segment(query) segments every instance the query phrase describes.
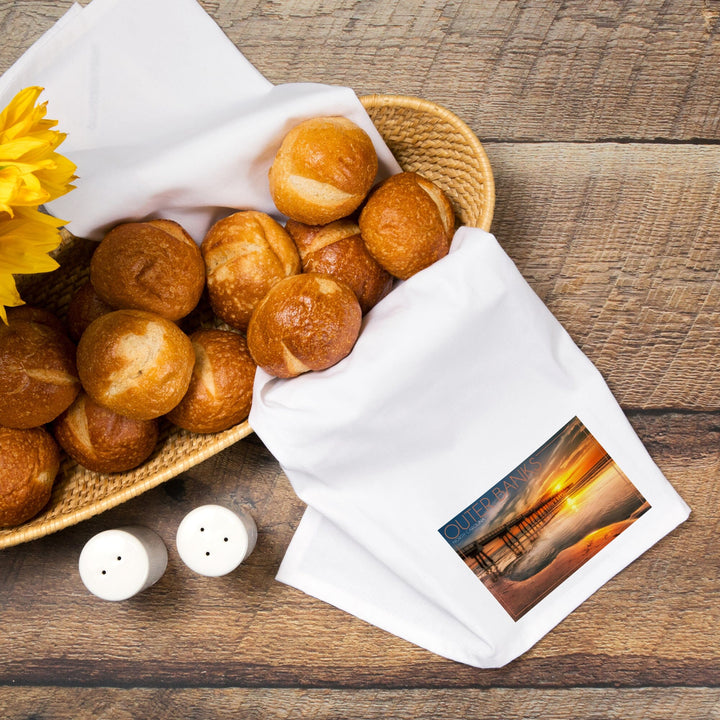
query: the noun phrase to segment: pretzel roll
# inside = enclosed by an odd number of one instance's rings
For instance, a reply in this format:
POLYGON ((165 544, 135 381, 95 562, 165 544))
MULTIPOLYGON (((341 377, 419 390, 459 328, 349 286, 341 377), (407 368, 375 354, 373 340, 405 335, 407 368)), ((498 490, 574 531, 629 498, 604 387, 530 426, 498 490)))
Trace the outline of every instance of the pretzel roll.
POLYGON ((294 127, 285 137, 269 171, 270 191, 278 210, 289 217, 307 224, 326 224, 350 214, 360 205, 374 182, 378 168, 378 159, 372 142, 365 131, 348 119, 341 117, 320 117, 307 120, 294 127))
POLYGON ((47 326, 54 329, 62 334, 66 334, 66 329, 62 322, 57 316, 47 309, 25 304, 7 309, 8 323, 29 322, 47 326))
POLYGON ((301 272, 300 259, 296 248, 287 232, 269 215, 256 211, 243 211, 231 215, 215 223, 203 240, 201 248, 207 271, 207 284, 211 305, 216 315, 230 325, 241 330, 246 329, 255 306, 274 284, 283 278, 301 272))
POLYGON ((123 309, 106 314, 97 319, 87 328, 78 345, 77 362, 80 379, 88 395, 99 404, 131 419, 146 420, 156 418, 167 413, 180 402, 188 388, 194 362, 194 354, 190 340, 175 324, 156 314, 141 310, 123 309))
POLYGON ((249 350, 256 363, 271 375, 287 378, 312 370, 323 370, 333 365, 350 353, 359 334, 362 313, 356 296, 348 286, 327 275, 308 273, 288 278, 276 284, 258 305, 250 321, 247 338, 249 350))
POLYGON ((188 391, 180 403, 166 417, 181 428, 198 433, 211 433, 223 431, 245 420, 250 412, 256 366, 248 350, 245 337, 232 331, 216 329, 200 329, 190 336, 195 354, 195 364, 188 391))
POLYGON ((139 309, 156 313, 172 321, 185 317, 197 304, 204 288, 205 268, 199 248, 190 236, 177 223, 167 220, 153 220, 148 222, 132 222, 119 225, 108 232, 95 250, 90 265, 90 279, 98 295, 103 301, 116 308, 139 309))
POLYGON ((136 467, 148 458, 155 446, 158 438, 158 420, 134 420, 120 415, 98 404, 82 391, 75 401, 53 424, 53 433, 60 446, 76 461, 89 470, 106 473, 123 472, 136 467))
POLYGON ((285 227, 298 248, 304 271, 331 275, 346 284, 355 292, 364 315, 392 289, 393 278, 377 262, 369 252, 360 234, 360 227, 351 218, 344 218, 323 226, 311 226, 289 219, 285 227))
POLYGON ((0 527, 16 526, 35 516, 47 503, 51 495, 52 487, 60 465, 60 450, 50 434, 44 428, 14 429, 0 426, 0 527))
POLYGON ((75 362, 75 346, 65 334, 58 318, 46 310, 23 306, 8 310, 8 326, 0 321, 0 425, 13 428, 30 428, 50 422, 71 404, 81 389, 75 362))
POLYGON ((449 200, 437 185, 416 173, 405 172, 392 176, 380 184, 371 194, 360 215, 359 224, 363 238, 370 252, 383 267, 395 277, 406 279, 447 254, 454 230, 454 214, 449 200))
POLYGON ((90 325, 92 321, 103 315, 116 309, 104 302, 97 294, 89 279, 72 297, 68 307, 67 320, 70 337, 77 342, 86 328, 90 325))

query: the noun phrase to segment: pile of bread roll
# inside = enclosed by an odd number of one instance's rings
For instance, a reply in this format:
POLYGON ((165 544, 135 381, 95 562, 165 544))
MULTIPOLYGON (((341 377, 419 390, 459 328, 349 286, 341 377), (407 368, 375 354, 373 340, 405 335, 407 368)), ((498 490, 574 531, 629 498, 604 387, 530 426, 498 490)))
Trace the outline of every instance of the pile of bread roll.
POLYGON ((372 142, 362 129, 343 117, 323 117, 301 122, 286 135, 269 171, 269 189, 279 213, 288 218, 284 227, 268 214, 252 210, 239 211, 215 222, 199 246, 179 224, 166 219, 124 223, 108 231, 91 258, 89 280, 71 299, 65 324, 45 309, 22 306, 8 311, 8 325, 0 324, 0 527, 19 525, 36 515, 48 502, 63 451, 89 470, 107 473, 128 471, 148 459, 156 446, 161 418, 189 432, 216 433, 243 422, 249 414, 256 366, 282 379, 331 367, 351 352, 360 332, 362 317, 391 290, 394 278, 405 279, 447 254, 455 224, 451 204, 437 185, 414 173, 400 173, 374 186, 379 164, 372 142), (187 321, 205 294, 215 320, 211 327, 192 328, 187 321))

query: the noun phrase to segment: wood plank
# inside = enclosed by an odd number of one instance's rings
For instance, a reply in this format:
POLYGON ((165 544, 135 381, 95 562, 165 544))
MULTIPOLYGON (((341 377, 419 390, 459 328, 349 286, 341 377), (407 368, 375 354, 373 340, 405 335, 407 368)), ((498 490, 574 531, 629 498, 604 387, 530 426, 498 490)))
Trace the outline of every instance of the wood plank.
POLYGON ((7 720, 24 720, 31 717, 51 717, 55 720, 96 720, 101 717, 166 719, 181 717, 185 720, 204 720, 208 717, 241 717, 245 720, 278 720, 311 718, 315 720, 387 720, 419 720, 442 717, 491 720, 522 720, 551 717, 557 720, 596 720, 600 718, 642 718, 646 720, 664 720, 681 717, 685 720, 717 720, 720 716, 720 690, 713 688, 626 689, 598 688, 577 690, 511 689, 504 688, 449 690, 358 690, 262 688, 258 689, 172 689, 139 688, 124 690, 109 688, 88 689, 23 687, 19 688, 0 688, 0 706, 8 709, 7 720))
MULTIPOLYGON (((618 138, 686 140, 696 138, 720 140, 720 72, 719 13, 716 0, 688 4, 682 0, 624 0, 612 3, 575 0, 567 3, 501 2, 423 2, 347 3, 340 0, 295 0, 290 3, 202 0, 202 5, 257 68, 274 83, 309 81, 353 86, 359 93, 392 92, 421 96, 446 105, 464 118, 482 139, 521 140, 590 140, 618 138)), ((0 26, 4 41, 0 51, 0 71, 4 71, 71 4, 69 0, 14 0, 0 4, 0 26)))
POLYGON ((638 413, 630 419, 665 473, 693 508, 693 517, 605 586, 523 657, 499 670, 482 671, 441 659, 273 580, 274 574, 303 509, 273 458, 256 438, 243 441, 177 479, 96 518, 52 536, 0 553, 0 585, 4 592, 0 614, 0 684, 66 684, 124 686, 228 686, 435 687, 557 687, 607 685, 627 687, 656 686, 720 686, 720 653, 712 632, 720 620, 718 566, 712 549, 718 532, 719 487, 714 481, 720 471, 720 419, 718 414, 638 413), (171 559, 167 573, 154 587, 127 602, 108 604, 86 593, 75 569, 82 544, 99 530, 131 523, 155 528, 166 541, 171 559), (187 510, 207 502, 250 508, 261 529, 257 550, 237 572, 218 580, 194 575, 180 562, 174 547, 174 531, 187 510))
MULTIPOLYGON (((538 718, 720 718, 720 649, 716 648, 720 562, 717 551, 720 462, 720 349, 720 94, 720 1, 632 0, 543 3, 521 0, 348 3, 337 0, 199 0, 230 37, 272 82, 306 80, 350 85, 358 91, 411 93, 442 103, 462 116, 485 142, 497 176, 498 202, 494 230, 528 280, 606 377, 659 466, 693 508, 692 518, 605 586, 523 657, 499 670, 482 671, 446 661, 274 581, 274 575, 303 510, 278 466, 257 438, 248 439, 171 482, 90 521, 35 542, 0 552, 0 715, 4 718, 199 718, 227 716, 254 718, 538 718), (76 570, 82 544, 97 531, 130 523, 144 524, 160 532, 170 552, 169 570, 157 585, 127 603, 105 603, 86 593, 76 570), (173 533, 185 513, 206 501, 250 509, 260 528, 259 546, 245 565, 227 578, 194 576, 178 559, 173 533)), ((72 0, 8 0, 0 4, 0 73, 71 5, 72 0)))
POLYGON ((496 212, 492 230, 542 299, 603 374, 622 405, 641 408, 664 407, 716 410, 720 405, 720 345, 717 341, 720 324, 720 147, 664 146, 613 143, 596 145, 556 144, 492 144, 486 146, 496 176, 497 194, 496 212))
POLYGON ((25 50, 59 19, 73 4, 72 0, 11 0, 0 4, 0 33, 4 41, 0 44, 0 73, 5 72, 25 50))
POLYGON ((711 4, 639 0, 554 3, 511 2, 421 3, 410 2, 345 4, 311 0, 292 4, 225 3, 217 7, 216 19, 247 56, 273 83, 303 80, 351 85, 361 92, 395 92, 421 96, 441 103, 460 113, 483 138, 592 140, 617 137, 686 139, 720 137, 720 100, 716 92, 720 71, 717 16, 711 4))

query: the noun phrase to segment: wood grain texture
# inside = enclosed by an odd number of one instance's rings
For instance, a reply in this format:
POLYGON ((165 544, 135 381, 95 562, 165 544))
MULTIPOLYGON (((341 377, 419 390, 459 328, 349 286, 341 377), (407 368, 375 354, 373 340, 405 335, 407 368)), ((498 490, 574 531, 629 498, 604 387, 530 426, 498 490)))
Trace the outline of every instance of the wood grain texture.
POLYGON ((599 138, 719 138, 720 100, 716 92, 720 65, 716 2, 647 2, 532 2, 330 3, 320 0, 284 3, 247 3, 236 0, 228 3, 204 3, 234 41, 271 81, 305 80, 351 85, 363 93, 393 91, 421 96, 445 104, 463 115, 483 138, 595 140, 599 138))
POLYGON ((637 718, 645 720, 664 720, 681 717, 685 720, 717 720, 720 716, 720 694, 718 690, 705 688, 644 689, 629 690, 609 688, 565 690, 528 689, 516 691, 506 689, 422 690, 369 690, 353 691, 326 689, 189 689, 176 691, 148 688, 124 690, 107 688, 71 690, 57 687, 50 692, 46 688, 0 688, 0 707, 6 707, 5 720, 51 719, 56 720, 95 720, 109 718, 120 720, 180 718, 184 720, 207 720, 210 707, 215 717, 239 717, 245 720, 286 720, 306 717, 315 720, 419 720, 434 718, 461 718, 465 720, 534 720, 551 717, 555 720, 587 720, 637 718))
POLYGON ((482 671, 443 660, 273 580, 274 574, 303 509, 275 462, 257 439, 245 440, 179 478, 97 518, 24 547, 9 548, 0 555, 0 587, 4 588, 0 642, 0 684, 122 686, 266 686, 419 688, 466 687, 556 687, 606 685, 627 686, 720 686, 720 651, 708 630, 720 623, 720 608, 712 600, 720 588, 720 558, 711 551, 718 531, 720 452, 720 418, 718 414, 637 412, 630 419, 657 462, 694 510, 692 518, 612 580, 522 658, 499 670, 482 671), (171 557, 168 571, 154 587, 124 603, 106 603, 86 593, 75 568, 83 543, 99 530, 135 522, 153 526, 165 540, 171 557), (194 575, 180 562, 174 547, 174 530, 185 513, 200 503, 213 501, 252 510, 260 530, 257 550, 237 572, 218 580, 194 575))
POLYGON ((665 407, 713 410, 720 408, 720 240, 720 147, 714 146, 555 143, 549 144, 489 144, 485 146, 495 173, 498 200, 492 230, 538 294, 601 371, 622 405, 641 408, 665 407))
MULTIPOLYGON (((720 2, 716 0, 640 0, 548 2, 494 0, 490 2, 414 2, 407 0, 379 3, 332 0, 287 0, 279 3, 262 0, 202 0, 202 5, 255 66, 273 83, 309 81, 353 86, 359 93, 392 92, 415 95, 443 104, 462 116, 483 139, 588 141, 617 138, 717 141, 720 137, 720 2)), ((67 0, 17 0, 0 4, 0 27, 4 41, 0 51, 1 72, 72 4, 67 0)))
MULTIPOLYGON (((720 0, 575 0, 551 2, 532 0, 390 0, 384 3, 332 0, 199 0, 235 44, 271 82, 313 81, 352 86, 359 93, 407 93, 442 103, 467 122, 484 143, 496 175, 497 203, 493 230, 522 273, 606 378, 659 467, 694 510, 690 519, 603 587, 530 651, 504 668, 482 671, 439 658, 273 580, 303 510, 279 467, 257 438, 248 438, 182 476, 100 516, 31 544, 0 551, 0 716, 11 720, 115 718, 384 718, 588 718, 720 718, 720 650, 717 646, 720 557, 716 549, 720 522, 720 162, 720 0), (171 556, 168 571, 156 585, 126 603, 107 603, 91 596, 80 583, 76 561, 85 542, 100 530, 132 523, 150 526, 164 538, 171 556), (223 579, 191 574, 177 556, 173 535, 186 512, 207 501, 250 510, 261 530, 256 550, 242 567, 223 579)), ((0 3, 0 73, 72 5, 71 0, 8 0, 0 3)))

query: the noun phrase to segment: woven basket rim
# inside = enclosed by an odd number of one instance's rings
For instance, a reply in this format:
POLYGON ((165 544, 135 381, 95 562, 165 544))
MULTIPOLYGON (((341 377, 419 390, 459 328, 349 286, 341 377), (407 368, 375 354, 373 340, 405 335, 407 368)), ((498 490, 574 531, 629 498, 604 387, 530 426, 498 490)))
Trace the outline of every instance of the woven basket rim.
POLYGON ((485 197, 481 214, 476 220, 476 226, 486 231, 490 230, 494 213, 495 199, 495 189, 494 176, 490 162, 483 145, 470 127, 460 118, 448 109, 431 101, 414 96, 398 94, 368 94, 359 98, 366 110, 385 107, 399 107, 434 116, 444 121, 454 128, 463 138, 479 165, 483 176, 485 197))

